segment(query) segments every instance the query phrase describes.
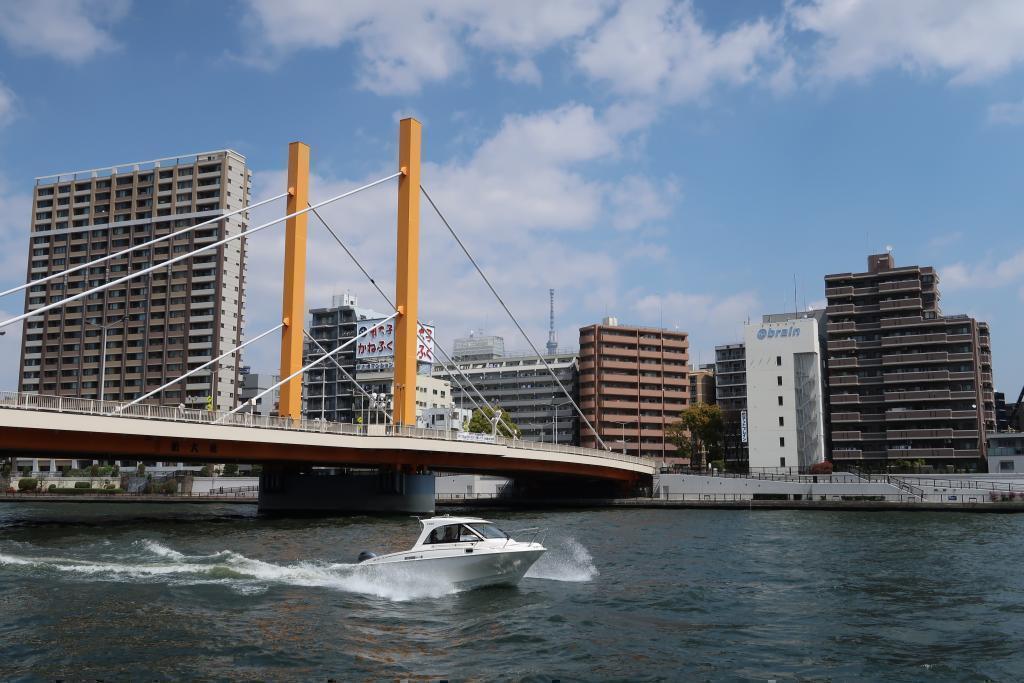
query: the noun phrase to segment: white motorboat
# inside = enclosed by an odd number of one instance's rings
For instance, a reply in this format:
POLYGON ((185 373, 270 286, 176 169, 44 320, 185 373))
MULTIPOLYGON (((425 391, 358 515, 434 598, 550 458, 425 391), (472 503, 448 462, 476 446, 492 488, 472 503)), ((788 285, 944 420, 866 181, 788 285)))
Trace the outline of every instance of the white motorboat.
POLYGON ((538 540, 540 529, 523 529, 516 533, 532 533, 531 541, 518 541, 489 521, 477 518, 443 516, 419 520, 423 528, 418 540, 409 550, 377 556, 364 550, 359 557, 360 566, 414 572, 417 577, 440 580, 459 588, 467 588, 503 584, 507 585, 516 584, 547 549, 538 540))

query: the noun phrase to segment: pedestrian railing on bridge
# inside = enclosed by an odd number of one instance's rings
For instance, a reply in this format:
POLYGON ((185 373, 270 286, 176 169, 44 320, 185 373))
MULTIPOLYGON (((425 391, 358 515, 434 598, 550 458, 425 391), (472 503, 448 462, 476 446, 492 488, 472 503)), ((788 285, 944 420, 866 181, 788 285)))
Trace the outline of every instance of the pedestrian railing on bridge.
MULTIPOLYGON (((342 423, 312 419, 293 420, 289 418, 248 413, 234 413, 145 404, 134 404, 73 397, 53 396, 6 391, 0 391, 0 409, 13 409, 123 418, 141 419, 212 425, 220 427, 244 427, 366 437, 366 438, 399 437, 448 441, 458 441, 459 431, 413 427, 397 424, 373 425, 342 423)), ((520 440, 496 435, 494 444, 515 449, 552 452, 600 458, 654 468, 655 460, 615 452, 567 445, 520 440)))

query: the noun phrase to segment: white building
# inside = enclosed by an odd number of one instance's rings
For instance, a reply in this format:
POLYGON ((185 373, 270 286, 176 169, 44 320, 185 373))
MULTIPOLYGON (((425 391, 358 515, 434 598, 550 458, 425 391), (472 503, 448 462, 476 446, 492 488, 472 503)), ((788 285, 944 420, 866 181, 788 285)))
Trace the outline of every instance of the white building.
POLYGON ((469 409, 453 407, 446 408, 425 408, 417 416, 418 426, 426 428, 461 431, 465 429, 472 418, 473 411, 469 409))
POLYGON ((821 345, 817 320, 812 313, 786 316, 766 316, 763 323, 747 323, 745 330, 747 395, 747 423, 750 471, 754 472, 784 468, 806 468, 824 460, 825 443, 821 345))

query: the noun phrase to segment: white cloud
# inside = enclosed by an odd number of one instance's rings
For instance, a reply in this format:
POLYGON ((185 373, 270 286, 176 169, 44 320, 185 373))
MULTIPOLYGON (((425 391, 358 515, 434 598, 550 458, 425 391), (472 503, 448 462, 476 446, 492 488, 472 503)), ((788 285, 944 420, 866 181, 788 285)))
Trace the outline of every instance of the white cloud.
POLYGON ((249 0, 249 22, 257 28, 267 48, 251 57, 266 63, 298 50, 313 48, 337 48, 351 43, 357 50, 360 58, 359 86, 379 94, 405 94, 417 92, 424 84, 445 80, 461 70, 467 60, 463 43, 471 44, 482 50, 514 56, 513 62, 498 61, 508 67, 504 75, 529 83, 540 75, 528 58, 561 41, 580 34, 604 14, 603 4, 581 0, 553 3, 536 0, 513 3, 480 3, 469 0, 434 0, 396 5, 366 0, 341 3, 330 0, 294 0, 285 4, 274 0, 249 0))
POLYGON ((742 340, 743 323, 761 310, 761 304, 756 292, 744 291, 724 294, 696 293, 674 291, 663 295, 649 294, 637 299, 634 309, 641 319, 649 321, 663 320, 665 328, 677 328, 690 334, 691 344, 691 358, 695 364, 698 354, 703 362, 710 362, 714 357, 714 346, 742 340))
POLYGON ((523 58, 511 62, 504 59, 500 59, 497 64, 497 71, 500 76, 512 82, 533 85, 540 85, 543 79, 540 70, 532 59, 523 58))
POLYGON ((942 268, 940 272, 942 289, 951 291, 975 288, 993 288, 1002 287, 1017 282, 1024 277, 1024 248, 1009 257, 1002 260, 986 259, 976 263, 959 262, 942 268))
POLYGON ((932 250, 936 250, 949 247, 961 241, 965 235, 960 231, 952 231, 954 232, 945 233, 938 235, 930 239, 927 246, 932 250))
POLYGON ((613 185, 609 194, 613 210, 612 225, 619 230, 634 230, 642 226, 668 217, 679 194, 678 186, 672 180, 657 184, 642 176, 631 175, 622 179, 613 185))
POLYGON ((14 93, 2 83, 0 83, 0 128, 7 125, 16 117, 16 103, 17 99, 14 93))
POLYGON ((737 85, 747 83, 761 75, 769 64, 779 61, 782 30, 763 19, 748 22, 722 34, 713 34, 701 25, 690 2, 674 4, 662 1, 623 3, 612 18, 603 24, 593 36, 581 41, 576 54, 577 65, 592 79, 606 83, 619 95, 667 97, 671 101, 686 101, 700 98, 718 84, 737 85))
POLYGON ((82 63, 100 53, 114 50, 118 45, 108 29, 126 15, 130 6, 129 0, 6 0, 0 4, 0 36, 15 50, 22 53, 43 55, 71 63, 82 63))
POLYGON ((814 50, 816 64, 810 68, 817 77, 827 79, 864 78, 879 70, 897 68, 913 72, 941 71, 950 74, 953 83, 971 83, 1000 75, 1024 60, 1024 4, 1016 0, 814 0, 806 3, 789 0, 786 9, 794 28, 819 34, 814 50))
POLYGON ((1024 125, 1024 100, 1017 102, 1010 102, 994 103, 989 106, 987 114, 987 121, 992 124, 1024 125))

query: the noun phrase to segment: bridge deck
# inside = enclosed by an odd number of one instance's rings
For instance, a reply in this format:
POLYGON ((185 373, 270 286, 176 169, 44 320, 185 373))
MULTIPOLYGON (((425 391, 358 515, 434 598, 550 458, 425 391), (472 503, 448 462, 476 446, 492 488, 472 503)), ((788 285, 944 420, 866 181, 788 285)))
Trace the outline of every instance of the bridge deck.
POLYGON ((11 453, 60 453, 67 457, 108 457, 126 459, 197 461, 289 462, 320 465, 407 466, 439 470, 507 474, 519 472, 544 472, 629 480, 654 473, 653 460, 587 448, 483 436, 484 441, 467 441, 458 432, 387 425, 359 425, 191 410, 141 404, 129 407, 116 402, 0 391, 0 451, 11 453))

